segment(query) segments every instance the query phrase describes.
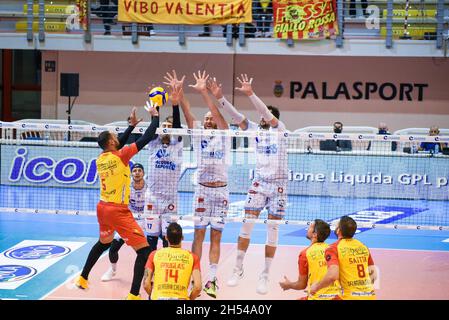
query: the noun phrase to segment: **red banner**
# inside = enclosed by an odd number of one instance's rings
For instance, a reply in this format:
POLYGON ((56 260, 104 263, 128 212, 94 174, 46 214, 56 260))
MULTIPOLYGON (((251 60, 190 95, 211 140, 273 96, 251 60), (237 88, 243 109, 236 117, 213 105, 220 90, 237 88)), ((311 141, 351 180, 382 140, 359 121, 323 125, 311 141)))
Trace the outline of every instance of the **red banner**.
POLYGON ((76 6, 78 10, 78 12, 79 18, 78 16, 80 27, 84 30, 88 29, 87 28, 87 19, 88 9, 87 11, 88 1, 86 0, 76 0, 76 6))
POLYGON ((338 34, 337 10, 336 5, 336 0, 273 0, 274 27, 274 37, 282 39, 324 39, 338 34))

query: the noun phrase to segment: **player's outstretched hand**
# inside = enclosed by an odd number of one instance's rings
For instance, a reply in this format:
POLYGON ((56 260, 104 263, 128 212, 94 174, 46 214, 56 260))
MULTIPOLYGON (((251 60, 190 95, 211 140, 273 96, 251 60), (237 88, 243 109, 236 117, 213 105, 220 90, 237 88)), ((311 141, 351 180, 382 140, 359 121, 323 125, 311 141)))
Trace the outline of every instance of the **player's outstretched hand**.
POLYGON ((222 85, 218 83, 215 77, 211 79, 210 78, 207 84, 207 87, 212 94, 213 94, 216 99, 221 99, 223 96, 222 89, 222 85))
POLYGON ((196 81, 196 84, 194 85, 189 85, 189 87, 191 87, 200 92, 207 92, 207 80, 209 77, 208 73, 206 76, 206 71, 203 71, 202 75, 200 70, 199 72, 198 70, 198 74, 197 76, 194 72, 193 75, 196 81))
POLYGON ((136 115, 136 112, 137 108, 135 107, 133 107, 129 118, 129 123, 130 125, 135 127, 136 125, 142 121, 143 121, 143 118, 138 119, 136 115))
POLYGON ((247 74, 241 74, 241 78, 237 77, 237 79, 241 85, 241 87, 240 88, 236 87, 235 89, 243 93, 248 96, 250 96, 254 93, 252 89, 252 84, 253 78, 248 78, 247 74))
POLYGON ((158 107, 157 103, 155 103, 150 100, 148 101, 146 101, 146 106, 143 108, 149 112, 151 116, 156 116, 160 115, 158 113, 157 107, 158 107))
POLYGON ((184 82, 185 76, 184 74, 180 80, 179 78, 178 80, 177 75, 175 70, 172 70, 173 75, 168 72, 167 72, 165 77, 164 75, 164 79, 168 82, 162 82, 165 84, 173 88, 180 87, 182 89, 184 82))
POLYGON ((174 87, 170 87, 169 91, 170 95, 170 99, 172 100, 172 105, 179 105, 180 102, 182 98, 183 90, 181 86, 176 86, 174 87))

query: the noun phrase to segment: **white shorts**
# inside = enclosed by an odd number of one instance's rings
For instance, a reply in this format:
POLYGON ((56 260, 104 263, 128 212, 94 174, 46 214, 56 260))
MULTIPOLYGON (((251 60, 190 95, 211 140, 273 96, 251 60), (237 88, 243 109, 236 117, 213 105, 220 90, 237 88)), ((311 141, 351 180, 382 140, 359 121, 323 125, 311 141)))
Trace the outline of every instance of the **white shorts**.
MULTIPOLYGON (((200 184, 198 184, 195 190, 194 201, 194 215, 201 217, 219 217, 217 218, 225 217, 228 211, 229 205, 229 191, 227 186, 223 187, 206 187, 200 184)), ((193 226, 197 229, 205 229, 210 224, 213 229, 220 231, 224 228, 224 222, 220 221, 209 221, 206 219, 203 221, 195 221, 193 226)))
POLYGON ((245 203, 245 210, 255 211, 259 212, 265 208, 267 208, 269 214, 274 216, 281 217, 285 216, 285 211, 287 204, 287 181, 279 181, 267 182, 255 179, 254 179, 250 188, 247 194, 247 197, 245 203))
POLYGON ((147 191, 145 195, 145 205, 144 214, 150 214, 167 215, 167 219, 153 218, 147 218, 143 219, 142 223, 142 227, 146 235, 154 236, 158 236, 162 233, 165 237, 167 228, 171 221, 169 215, 177 215, 177 193, 174 196, 162 194, 152 194, 151 192, 147 191))

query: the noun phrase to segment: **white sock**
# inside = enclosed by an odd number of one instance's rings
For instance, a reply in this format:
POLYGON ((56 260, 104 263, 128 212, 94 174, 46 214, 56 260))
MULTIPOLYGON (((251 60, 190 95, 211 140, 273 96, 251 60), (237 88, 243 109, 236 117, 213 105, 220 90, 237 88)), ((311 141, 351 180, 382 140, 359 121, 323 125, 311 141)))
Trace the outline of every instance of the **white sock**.
POLYGON ((111 267, 114 272, 116 272, 117 268, 117 263, 111 263, 111 267))
POLYGON ((243 262, 246 252, 242 250, 238 250, 237 252, 236 267, 237 269, 242 270, 243 266, 243 262))
POLYGON ((264 273, 268 275, 270 270, 271 264, 273 260, 273 258, 265 257, 265 267, 263 271, 263 273, 264 273))
POLYGON ((214 281, 216 279, 217 269, 218 265, 216 264, 210 264, 209 275, 209 281, 214 281))

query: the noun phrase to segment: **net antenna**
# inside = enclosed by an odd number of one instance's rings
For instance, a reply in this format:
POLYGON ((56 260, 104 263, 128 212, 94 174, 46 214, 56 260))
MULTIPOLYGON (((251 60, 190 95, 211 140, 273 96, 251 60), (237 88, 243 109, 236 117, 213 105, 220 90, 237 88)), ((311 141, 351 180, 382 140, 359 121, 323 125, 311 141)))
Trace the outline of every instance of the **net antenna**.
POLYGON ((411 37, 408 30, 408 20, 410 5, 410 1, 408 0, 406 0, 405 7, 404 24, 404 26, 403 35, 399 38, 404 39, 411 39, 411 37))

